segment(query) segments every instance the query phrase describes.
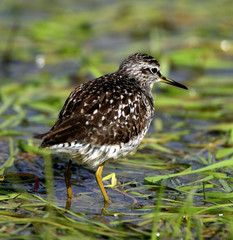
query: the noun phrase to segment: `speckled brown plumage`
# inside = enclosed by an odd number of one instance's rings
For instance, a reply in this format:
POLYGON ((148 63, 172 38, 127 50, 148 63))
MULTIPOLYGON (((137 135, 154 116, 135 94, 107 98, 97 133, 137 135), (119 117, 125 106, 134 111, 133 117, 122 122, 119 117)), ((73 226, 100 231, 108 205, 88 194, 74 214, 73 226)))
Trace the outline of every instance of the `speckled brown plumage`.
POLYGON ((70 200, 72 196, 70 177, 70 172, 71 160, 75 160, 80 164, 86 164, 91 167, 98 167, 95 176, 104 198, 105 202, 110 202, 102 182, 102 172, 105 162, 125 156, 133 150, 139 145, 146 133, 153 118, 154 112, 154 105, 151 91, 154 83, 161 81, 179 87, 187 89, 185 86, 163 76, 160 71, 160 67, 157 61, 152 57, 145 54, 137 53, 125 59, 121 64, 118 70, 114 73, 106 75, 83 84, 73 90, 64 105, 60 113, 56 122, 49 132, 38 136, 43 139, 41 146, 48 148, 55 152, 67 155, 71 158, 64 174, 67 188, 67 194, 70 200))
POLYGON ((138 135, 146 125, 147 121, 151 119, 154 111, 154 106, 152 97, 144 92, 133 79, 129 79, 119 74, 113 73, 88 82, 78 87, 71 93, 61 111, 57 121, 53 127, 44 137, 44 142, 42 143, 42 147, 62 143, 75 141, 82 141, 90 143, 94 145, 113 144, 117 144, 120 142, 126 143, 131 138, 138 135))
POLYGON ((50 131, 39 136, 43 139, 41 147, 46 147, 51 149, 56 152, 68 155, 72 160, 76 160, 81 164, 87 164, 93 167, 98 166, 104 162, 112 159, 116 159, 127 154, 138 146, 146 133, 152 120, 154 113, 154 105, 151 91, 154 83, 161 81, 180 87, 185 88, 184 86, 162 76, 158 62, 152 57, 145 54, 138 53, 130 56, 122 62, 118 70, 114 73, 103 76, 85 83, 73 90, 67 99, 62 109, 56 122, 50 131))

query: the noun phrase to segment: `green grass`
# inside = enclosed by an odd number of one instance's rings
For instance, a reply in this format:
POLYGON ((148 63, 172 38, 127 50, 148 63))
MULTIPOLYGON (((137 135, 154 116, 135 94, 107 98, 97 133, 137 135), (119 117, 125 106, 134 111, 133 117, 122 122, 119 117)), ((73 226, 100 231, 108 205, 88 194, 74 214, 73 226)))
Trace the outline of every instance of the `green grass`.
MULTIPOLYGON (((78 6, 76 1, 53 1, 53 5, 42 1, 30 3, 23 0, 17 3, 13 1, 3 1, 0 12, 0 48, 2 64, 0 97, 0 239, 152 239, 233 239, 232 206, 233 170, 233 109, 232 56, 233 52, 231 27, 232 9, 228 0, 199 2, 137 1, 133 4, 122 1, 115 3, 92 6, 93 2, 81 1, 78 6), (105 207, 101 195, 94 180, 91 170, 75 167, 72 171, 72 185, 75 195, 72 200, 70 211, 65 209, 67 203, 63 178, 64 169, 67 159, 51 155, 47 152, 38 148, 40 142, 32 137, 35 133, 40 133, 52 126, 65 100, 74 87, 91 78, 116 70, 118 62, 133 52, 148 52, 159 60, 163 73, 178 81, 183 80, 190 90, 186 91, 161 84, 156 86, 154 91, 156 111, 156 118, 153 124, 155 131, 148 134, 136 152, 116 163, 105 167, 104 176, 115 172, 118 180, 114 188, 108 187, 108 193, 114 204, 105 207), (34 60, 39 55, 45 59, 45 68, 38 68, 34 60), (35 185, 38 178, 39 186, 35 185)), ((107 180, 104 185, 111 185, 111 180, 107 180)))

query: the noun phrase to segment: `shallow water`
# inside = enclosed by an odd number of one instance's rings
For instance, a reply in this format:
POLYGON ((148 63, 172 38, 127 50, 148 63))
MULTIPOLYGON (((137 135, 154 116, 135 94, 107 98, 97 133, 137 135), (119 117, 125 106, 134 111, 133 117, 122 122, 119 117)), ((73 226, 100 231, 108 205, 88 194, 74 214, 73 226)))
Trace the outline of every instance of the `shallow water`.
MULTIPOLYGON (((0 69, 0 167, 1 174, 20 173, 31 173, 39 178, 39 188, 33 193, 35 178, 26 176, 1 182, 0 190, 3 200, 12 193, 34 195, 47 199, 63 209, 67 206, 66 189, 63 175, 68 159, 57 155, 52 155, 52 167, 54 196, 48 195, 46 180, 51 178, 45 171, 45 163, 49 164, 44 156, 24 147, 30 146, 38 147, 41 141, 31 138, 35 134, 46 132, 55 121, 58 113, 70 91, 82 82, 116 70, 120 61, 132 52, 147 52, 159 59, 164 74, 188 86, 190 91, 176 90, 162 84, 157 85, 154 90, 156 112, 155 119, 148 132, 145 142, 141 144, 138 150, 125 159, 121 159, 104 167, 103 176, 115 173, 119 183, 114 188, 106 187, 109 196, 113 203, 106 207, 94 176, 94 170, 78 166, 75 162, 71 167, 73 196, 70 208, 71 212, 83 214, 87 219, 92 219, 110 226, 123 226, 124 230, 133 227, 151 231, 152 217, 147 215, 153 212, 159 201, 159 192, 163 189, 162 213, 183 215, 179 211, 185 205, 190 192, 194 193, 192 207, 202 207, 207 210, 202 215, 198 212, 195 217, 202 221, 198 226, 204 225, 203 229, 217 232, 228 231, 229 222, 225 213, 223 218, 218 217, 219 211, 211 212, 208 207, 232 202, 230 197, 219 199, 222 193, 232 193, 231 167, 217 169, 201 174, 190 174, 159 181, 154 184, 145 181, 145 177, 164 175, 201 168, 228 159, 232 155, 216 156, 219 150, 232 148, 232 128, 225 126, 232 123, 233 111, 231 106, 232 98, 232 87, 233 65, 231 37, 232 33, 229 23, 232 16, 226 0, 223 4, 191 1, 187 6, 183 1, 174 3, 148 1, 147 5, 138 1, 132 6, 123 2, 116 3, 105 1, 95 3, 88 1, 77 3, 73 1, 65 2, 56 1, 51 5, 38 2, 34 5, 19 4, 18 9, 15 13, 14 4, 8 6, 6 1, 0 11, 1 27, 0 50, 8 54, 9 60, 1 58, 0 69), (218 196, 204 198, 202 183, 206 185, 205 194, 217 192, 218 196), (11 38, 9 30, 16 22, 19 28, 11 38), (226 52, 221 47, 222 40, 228 40, 229 48, 226 52), (224 127, 211 129, 211 126, 222 123, 224 127), (8 38, 14 43, 7 49, 8 38), (218 223, 221 228, 215 228, 213 222, 218 223), (203 181, 204 177, 214 177, 203 181), (10 166, 5 166, 6 161, 10 166)), ((17 207, 8 199, 2 201, 1 208, 20 212, 24 217, 35 212, 19 206, 35 203, 31 199, 27 201, 14 198, 13 202, 17 207)), ((165 229, 164 234, 175 228, 169 217, 163 216, 161 222, 167 222, 173 227, 165 229)), ((31 226, 21 231, 21 235, 31 235, 36 229, 31 226)), ((63 215, 82 221, 69 212, 63 215)), ((190 231, 196 232, 197 226, 193 223, 190 231)), ((187 235, 180 235, 188 239, 192 239, 187 235)), ((178 228, 183 232, 186 226, 178 228)), ((205 232, 210 240, 212 235, 205 232)), ((104 184, 112 184, 108 179, 104 184)))

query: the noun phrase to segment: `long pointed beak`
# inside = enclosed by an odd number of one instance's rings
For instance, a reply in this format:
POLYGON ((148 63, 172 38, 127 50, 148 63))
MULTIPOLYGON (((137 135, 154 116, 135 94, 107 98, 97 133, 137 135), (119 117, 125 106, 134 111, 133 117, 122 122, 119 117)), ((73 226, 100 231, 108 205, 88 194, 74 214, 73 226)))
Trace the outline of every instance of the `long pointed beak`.
POLYGON ((159 81, 162 82, 175 86, 181 88, 188 90, 188 88, 182 84, 179 83, 171 79, 167 78, 162 75, 159 77, 159 81))

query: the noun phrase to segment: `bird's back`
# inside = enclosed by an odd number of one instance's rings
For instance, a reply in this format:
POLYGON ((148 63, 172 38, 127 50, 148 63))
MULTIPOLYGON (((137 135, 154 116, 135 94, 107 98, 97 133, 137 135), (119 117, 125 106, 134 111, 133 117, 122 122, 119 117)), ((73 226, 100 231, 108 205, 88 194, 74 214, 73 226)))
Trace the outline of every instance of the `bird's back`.
POLYGON ((90 81, 81 85, 72 91, 70 95, 67 99, 60 113, 56 122, 49 132, 42 135, 43 141, 40 147, 47 147, 59 153, 63 153, 76 160, 81 164, 85 163, 94 167, 110 159, 115 159, 126 155, 138 146, 148 129, 154 113, 154 106, 151 94, 147 92, 133 79, 126 79, 126 77, 116 72, 90 81))

